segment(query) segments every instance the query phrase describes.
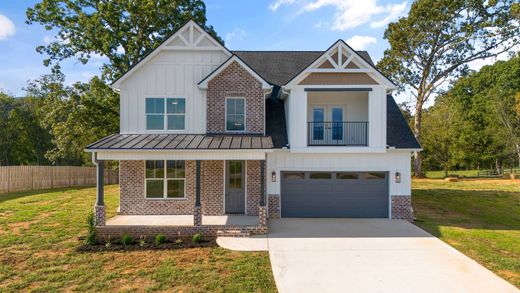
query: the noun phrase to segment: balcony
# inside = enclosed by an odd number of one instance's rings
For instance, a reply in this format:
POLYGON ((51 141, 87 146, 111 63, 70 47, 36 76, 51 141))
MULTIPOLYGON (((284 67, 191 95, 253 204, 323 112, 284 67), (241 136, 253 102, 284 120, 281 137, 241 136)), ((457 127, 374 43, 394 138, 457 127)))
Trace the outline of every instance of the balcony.
POLYGON ((342 121, 340 122, 308 122, 307 128, 308 146, 368 146, 368 122, 361 121, 353 122, 348 122, 342 121))

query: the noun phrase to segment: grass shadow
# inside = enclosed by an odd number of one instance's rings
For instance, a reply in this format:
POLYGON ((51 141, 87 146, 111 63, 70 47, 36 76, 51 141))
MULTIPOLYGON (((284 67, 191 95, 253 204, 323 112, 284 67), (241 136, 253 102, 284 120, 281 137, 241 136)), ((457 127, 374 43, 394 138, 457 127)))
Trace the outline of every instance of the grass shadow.
POLYGON ((0 203, 1 203, 20 198, 31 196, 44 194, 49 193, 54 193, 68 191, 72 192, 73 191, 77 191, 85 189, 94 188, 91 186, 86 187, 78 186, 76 187, 69 187, 46 189, 35 190, 25 191, 20 191, 1 194, 0 195, 0 203))

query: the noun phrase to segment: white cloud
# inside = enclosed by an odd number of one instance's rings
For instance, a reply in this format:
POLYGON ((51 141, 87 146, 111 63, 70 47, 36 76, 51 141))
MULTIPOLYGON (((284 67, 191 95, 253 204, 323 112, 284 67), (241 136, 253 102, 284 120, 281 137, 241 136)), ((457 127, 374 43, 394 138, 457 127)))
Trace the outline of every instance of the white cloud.
POLYGON ((247 36, 247 32, 243 29, 239 28, 237 28, 232 31, 232 32, 227 33, 225 36, 226 45, 230 45, 228 44, 231 43, 232 40, 241 40, 245 37, 247 36))
POLYGON ((276 0, 269 5, 270 9, 274 11, 284 5, 289 6, 289 5, 298 4, 298 14, 314 11, 326 7, 333 7, 335 11, 330 28, 334 30, 342 31, 354 28, 364 24, 369 23, 374 28, 383 26, 401 16, 405 13, 408 6, 406 1, 396 4, 389 4, 385 6, 379 5, 377 0, 366 0, 362 1, 356 0, 297 0, 276 0), (379 20, 372 20, 376 17, 383 17, 379 20))
POLYGON ((4 40, 8 38, 10 36, 14 35, 16 31, 14 23, 8 18, 0 13, 0 40, 4 40))
POLYGON ((49 36, 45 36, 43 39, 43 42, 47 45, 49 44, 53 41, 53 37, 49 36))
POLYGON ((366 49, 366 47, 372 44, 376 44, 377 43, 377 39, 373 37, 367 36, 356 35, 346 40, 346 43, 354 49, 357 50, 362 50, 366 49))
POLYGON ((394 21, 398 19, 406 14, 407 5, 407 1, 405 1, 400 4, 391 4, 386 6, 385 9, 388 14, 383 19, 376 21, 371 22, 370 26, 373 28, 377 28, 386 26, 389 23, 394 21))
POLYGON ((294 0, 276 0, 269 5, 269 9, 273 10, 271 11, 275 11, 281 6, 286 5, 290 5, 294 3, 296 1, 294 0))

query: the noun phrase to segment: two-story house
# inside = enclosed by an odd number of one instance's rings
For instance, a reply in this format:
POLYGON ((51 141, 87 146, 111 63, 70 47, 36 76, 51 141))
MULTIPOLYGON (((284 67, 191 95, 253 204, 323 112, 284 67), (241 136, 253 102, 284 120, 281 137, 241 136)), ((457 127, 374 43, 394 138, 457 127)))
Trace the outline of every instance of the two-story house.
POLYGON ((95 209, 97 226, 100 236, 130 234, 139 235, 159 233, 174 235, 201 232, 205 234, 256 234, 267 232, 267 218, 292 217, 336 217, 412 219, 410 159, 411 152, 421 150, 390 93, 396 88, 395 84, 377 70, 367 52, 354 50, 340 39, 324 51, 230 51, 215 40, 191 20, 111 85, 120 95, 120 132, 86 146, 98 168, 98 191, 95 209), (119 161, 120 175, 120 206, 116 217, 105 221, 103 190, 103 163, 107 160, 119 161))

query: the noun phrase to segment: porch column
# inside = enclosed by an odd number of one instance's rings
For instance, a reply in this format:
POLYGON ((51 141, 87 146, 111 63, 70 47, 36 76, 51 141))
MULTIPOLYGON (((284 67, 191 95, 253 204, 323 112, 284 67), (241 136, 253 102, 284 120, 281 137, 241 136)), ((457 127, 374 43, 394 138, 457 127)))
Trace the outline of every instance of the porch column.
POLYGON ((201 166, 201 162, 200 160, 196 160, 196 172, 195 193, 195 197, 194 218, 194 225, 197 226, 201 226, 202 224, 202 217, 200 193, 201 187, 200 180, 201 166))
POLYGON ((262 226, 267 226, 267 208, 265 202, 265 160, 261 160, 260 163, 260 196, 259 217, 259 225, 262 226))
POLYGON ((96 201, 94 209, 95 218, 95 222, 96 226, 105 226, 105 216, 104 193, 104 161, 100 160, 101 161, 97 161, 96 173, 97 177, 96 185, 97 189, 96 196, 96 201))

